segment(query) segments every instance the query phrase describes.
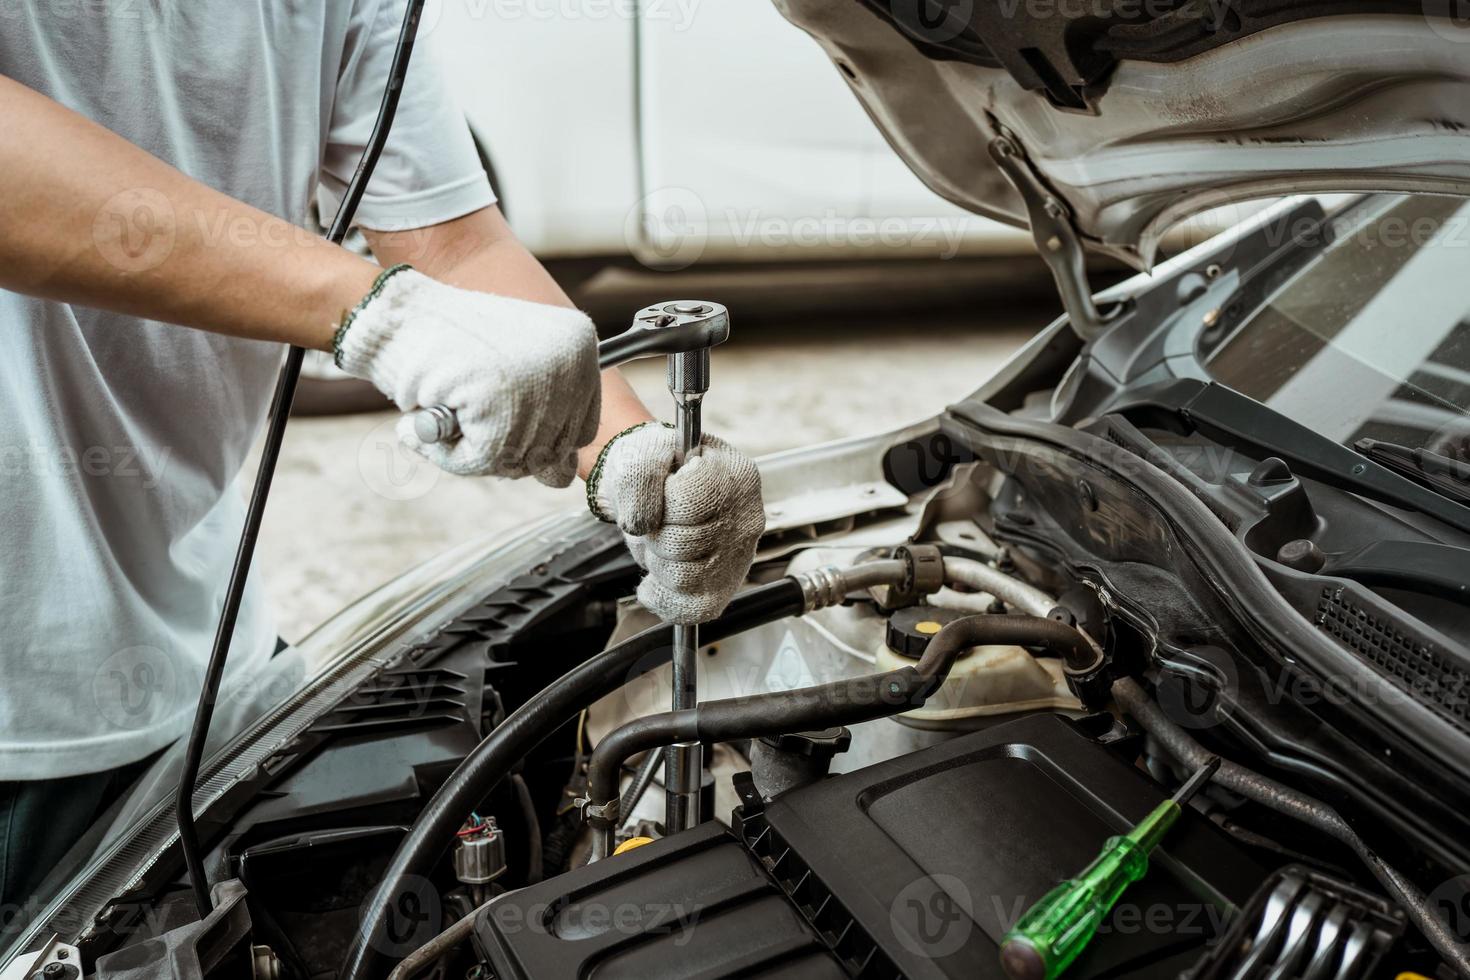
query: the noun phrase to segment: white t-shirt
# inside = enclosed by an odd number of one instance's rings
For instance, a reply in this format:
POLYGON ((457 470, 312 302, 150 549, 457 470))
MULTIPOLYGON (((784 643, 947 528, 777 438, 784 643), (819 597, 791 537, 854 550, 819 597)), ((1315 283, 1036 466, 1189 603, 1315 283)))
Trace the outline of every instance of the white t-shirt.
MULTIPOLYGON (((141 759, 184 733, 197 698, 244 514, 235 480, 263 422, 283 348, 0 291, 0 780, 52 778, 104 770, 141 759)), ((331 218, 377 115, 406 0, 0 0, 0 72, 76 110, 205 184, 301 226, 320 187, 323 215, 331 218)), ((358 225, 387 230, 419 228, 461 216, 494 202, 463 116, 435 67, 430 42, 416 46, 392 134, 356 216, 358 225)), ((275 632, 254 584, 247 591, 233 644, 226 689, 257 672, 274 647, 275 632)), ((331 499, 323 499, 320 520, 333 520, 331 499)))

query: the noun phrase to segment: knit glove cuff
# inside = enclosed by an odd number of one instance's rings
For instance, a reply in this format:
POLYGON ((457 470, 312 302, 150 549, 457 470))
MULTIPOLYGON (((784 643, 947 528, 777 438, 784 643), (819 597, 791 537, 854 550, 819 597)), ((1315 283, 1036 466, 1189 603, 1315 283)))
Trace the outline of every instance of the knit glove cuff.
POLYGON ((595 327, 581 311, 451 287, 429 278, 403 265, 384 271, 360 305, 344 321, 335 338, 335 360, 346 372, 370 381, 405 411, 441 404, 455 411, 462 435, 451 443, 421 444, 409 417, 397 426, 400 441, 447 471, 463 475, 536 476, 548 485, 565 486, 575 477, 577 449, 593 440, 598 425, 601 392, 595 327))
POLYGON ((594 513, 613 520, 623 532, 631 553, 647 573, 637 589, 640 602, 667 622, 698 623, 718 617, 746 577, 765 525, 759 470, 751 460, 721 439, 706 434, 697 452, 675 471, 676 437, 672 427, 645 423, 611 441, 605 451, 596 487, 592 489, 594 513))
POLYGON ((629 426, 616 434, 604 444, 588 476, 586 483, 586 496, 589 509, 595 518, 605 523, 616 524, 617 520, 612 501, 603 493, 604 477, 610 466, 615 472, 620 468, 622 452, 615 455, 615 447, 620 447, 634 459, 639 455, 641 447, 633 442, 625 441, 636 433, 649 428, 662 428, 672 430, 671 424, 649 420, 629 426))

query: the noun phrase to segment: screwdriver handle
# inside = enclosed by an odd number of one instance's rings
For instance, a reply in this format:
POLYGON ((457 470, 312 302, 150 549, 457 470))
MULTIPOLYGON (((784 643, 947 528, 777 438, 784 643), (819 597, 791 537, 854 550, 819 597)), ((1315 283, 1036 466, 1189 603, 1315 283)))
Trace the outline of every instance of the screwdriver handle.
POLYGON ((1105 918, 1129 885, 1141 879, 1147 873, 1149 852, 1181 812, 1179 804, 1167 799, 1127 835, 1108 838, 1099 856, 1076 877, 1057 886, 1031 907, 1001 940, 1001 964, 1012 980, 1051 980, 1063 972, 1084 950, 1105 918))
POLYGON ((1219 757, 1210 756, 1170 798, 1161 803, 1125 835, 1108 838, 1101 853, 1080 875, 1052 889, 1042 900, 1030 908, 1003 938, 999 952, 1003 969, 1012 980, 1052 980, 1065 970, 1082 952, 1125 889, 1147 873, 1149 855, 1183 812, 1183 806, 1213 778, 1223 763, 1219 757))

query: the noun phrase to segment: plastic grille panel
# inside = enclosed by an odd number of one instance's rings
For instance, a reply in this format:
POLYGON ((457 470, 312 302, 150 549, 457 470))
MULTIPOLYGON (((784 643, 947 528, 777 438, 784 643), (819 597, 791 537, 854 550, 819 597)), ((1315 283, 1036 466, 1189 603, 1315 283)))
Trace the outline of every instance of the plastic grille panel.
POLYGON ((1449 655, 1432 644, 1411 637, 1359 606, 1339 588, 1327 588, 1321 593, 1314 622, 1318 628, 1365 658, 1396 685, 1419 703, 1429 707, 1461 731, 1470 734, 1470 672, 1452 661, 1449 655))
POLYGON ((751 853, 764 864, 769 873, 852 976, 865 980, 902 980, 903 975, 881 950, 871 936, 777 832, 758 816, 743 823, 740 833, 751 853))

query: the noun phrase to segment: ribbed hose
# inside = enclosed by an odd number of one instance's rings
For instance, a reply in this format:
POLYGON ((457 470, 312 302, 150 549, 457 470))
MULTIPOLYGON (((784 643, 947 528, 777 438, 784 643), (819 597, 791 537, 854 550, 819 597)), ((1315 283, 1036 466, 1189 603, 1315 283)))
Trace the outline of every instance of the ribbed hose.
MULTIPOLYGON (((1424 893, 1398 871, 1385 863, 1332 807, 1240 765, 1223 760, 1212 781, 1233 792, 1315 828, 1352 849, 1391 896, 1404 908, 1410 918, 1443 958, 1463 976, 1470 979, 1470 956, 1447 925, 1429 909, 1424 893)), ((1133 678, 1123 678, 1113 683, 1113 696, 1175 759, 1191 769, 1199 766, 1214 755, 1168 718, 1133 678)))
POLYGON ((626 824, 628 817, 639 804, 654 780, 657 769, 665 762, 661 753, 649 753, 637 770, 627 792, 623 794, 619 805, 620 826, 626 824))
MULTIPOLYGON (((482 740, 429 801, 392 858, 380 884, 364 911, 361 924, 339 974, 340 980, 367 980, 387 973, 385 950, 393 945, 386 935, 392 909, 434 871, 467 814, 476 808, 521 759, 578 712, 641 675, 670 661, 671 627, 663 625, 645 631, 579 665, 532 697, 482 740)), ((739 594, 720 618, 701 627, 703 639, 709 643, 803 611, 804 597, 800 583, 789 577, 739 594)))

